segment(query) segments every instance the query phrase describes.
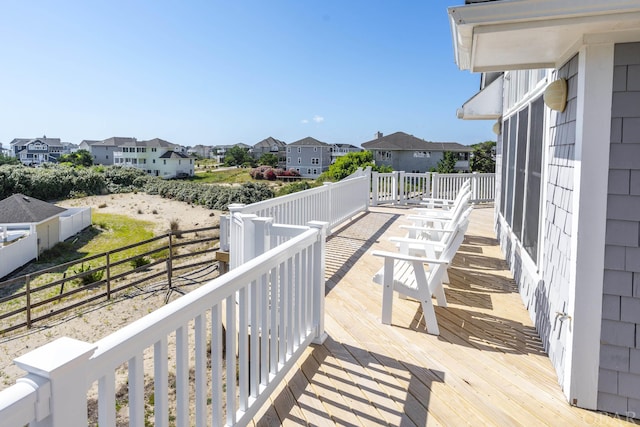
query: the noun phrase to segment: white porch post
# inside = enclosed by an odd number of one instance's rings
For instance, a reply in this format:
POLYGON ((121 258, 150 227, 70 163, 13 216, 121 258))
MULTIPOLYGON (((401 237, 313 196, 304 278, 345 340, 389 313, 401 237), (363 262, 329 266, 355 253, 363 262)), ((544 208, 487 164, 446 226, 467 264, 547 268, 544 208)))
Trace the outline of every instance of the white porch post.
POLYGON ((61 427, 87 425, 87 372, 89 364, 89 359, 96 347, 92 344, 66 337, 62 337, 15 359, 14 363, 30 374, 26 377, 17 381, 29 384, 39 390, 38 396, 39 400, 36 404, 39 409, 43 418, 38 417, 32 425, 38 427, 61 427), (40 392, 40 390, 46 391, 48 382, 50 386, 50 393, 40 392))
POLYGON ((327 336, 324 330, 325 283, 325 273, 326 235, 328 227, 328 223, 319 221, 309 221, 308 226, 313 228, 317 228, 319 232, 318 239, 314 246, 313 257, 313 291, 313 324, 316 325, 316 333, 313 342, 317 344, 321 344, 326 340, 327 336))
POLYGON ((571 250, 573 261, 570 267, 570 286, 568 314, 572 316, 570 327, 570 343, 567 347, 565 377, 563 388, 570 403, 589 409, 596 409, 599 368, 606 220, 606 207, 608 180, 613 74, 614 45, 610 44, 584 45, 579 52, 579 67, 577 87, 577 101, 573 212, 571 250))

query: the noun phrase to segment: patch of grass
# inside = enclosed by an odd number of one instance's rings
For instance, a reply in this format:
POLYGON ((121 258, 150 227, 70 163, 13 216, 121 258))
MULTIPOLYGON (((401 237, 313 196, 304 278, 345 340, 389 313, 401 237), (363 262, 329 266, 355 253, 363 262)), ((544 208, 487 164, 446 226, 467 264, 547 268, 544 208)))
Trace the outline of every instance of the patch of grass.
POLYGON ((250 168, 234 168, 236 169, 222 170, 212 170, 204 172, 197 172, 193 177, 189 177, 188 180, 190 181, 202 183, 212 183, 219 184, 223 183, 232 184, 236 183, 240 184, 254 181, 249 174, 250 168))
MULTIPOLYGON (((153 228, 153 224, 148 221, 134 219, 125 215, 100 213, 93 213, 93 219, 94 223, 98 223, 104 226, 106 231, 96 236, 79 249, 86 253, 88 256, 106 252, 154 237, 153 228)), ((116 253, 112 260, 126 258, 134 255, 145 248, 135 248, 116 253)))

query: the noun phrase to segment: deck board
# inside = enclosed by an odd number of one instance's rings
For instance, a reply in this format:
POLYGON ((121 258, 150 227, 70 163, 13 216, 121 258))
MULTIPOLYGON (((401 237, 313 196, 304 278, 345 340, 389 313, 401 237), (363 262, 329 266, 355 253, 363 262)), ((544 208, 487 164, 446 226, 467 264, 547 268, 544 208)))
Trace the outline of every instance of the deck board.
POLYGON ((288 377, 288 381, 261 410, 254 421, 256 425, 377 425, 417 426, 460 425, 586 425, 631 425, 623 420, 603 414, 572 407, 566 402, 551 364, 519 295, 511 274, 494 237, 492 206, 479 206, 474 209, 465 239, 449 270, 450 284, 444 285, 449 307, 435 307, 441 333, 438 337, 427 334, 419 302, 394 298, 391 326, 380 323, 382 288, 371 280, 384 261, 371 255, 372 250, 396 250, 388 238, 406 234, 399 226, 408 223, 405 216, 411 210, 398 208, 374 208, 336 231, 327 239, 325 329, 329 337, 324 344, 308 349, 288 377))

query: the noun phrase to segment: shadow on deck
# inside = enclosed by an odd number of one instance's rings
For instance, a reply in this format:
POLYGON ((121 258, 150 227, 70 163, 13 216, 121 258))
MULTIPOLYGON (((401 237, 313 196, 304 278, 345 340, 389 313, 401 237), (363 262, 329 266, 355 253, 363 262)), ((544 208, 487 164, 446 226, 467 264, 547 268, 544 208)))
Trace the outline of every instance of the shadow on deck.
POLYGON ((427 334, 420 305, 417 301, 394 299, 392 325, 384 325, 380 323, 382 291, 371 279, 383 262, 369 253, 374 249, 395 250, 388 237, 405 235, 399 226, 407 223, 404 214, 408 211, 394 208, 375 208, 338 230, 327 241, 325 326, 329 337, 323 345, 310 347, 269 402, 254 420, 256 425, 348 425, 359 426, 382 425, 413 426, 438 425, 627 425, 626 421, 604 414, 578 409, 568 404, 558 384, 555 373, 521 299, 494 236, 492 206, 480 206, 474 209, 465 239, 449 270, 450 284, 445 286, 449 308, 435 307, 441 333, 438 337, 427 334))

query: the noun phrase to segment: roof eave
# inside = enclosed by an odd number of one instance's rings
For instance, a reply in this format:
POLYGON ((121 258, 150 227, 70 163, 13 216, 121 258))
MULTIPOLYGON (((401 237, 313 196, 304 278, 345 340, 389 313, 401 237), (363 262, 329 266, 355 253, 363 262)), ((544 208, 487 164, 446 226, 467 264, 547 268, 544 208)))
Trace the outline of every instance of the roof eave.
POLYGON ((500 71, 518 69, 553 68, 559 66, 575 48, 585 42, 584 35, 595 35, 600 38, 606 33, 611 39, 624 41, 624 32, 636 32, 640 21, 640 0, 610 0, 606 2, 595 0, 503 0, 448 8, 454 46, 455 62, 460 69, 475 72, 500 71))
POLYGON ((502 114, 503 86, 504 77, 500 76, 464 103, 462 107, 457 112, 457 118, 465 120, 494 120, 500 118, 502 114))

